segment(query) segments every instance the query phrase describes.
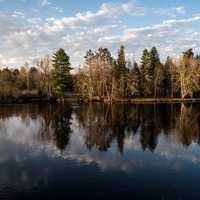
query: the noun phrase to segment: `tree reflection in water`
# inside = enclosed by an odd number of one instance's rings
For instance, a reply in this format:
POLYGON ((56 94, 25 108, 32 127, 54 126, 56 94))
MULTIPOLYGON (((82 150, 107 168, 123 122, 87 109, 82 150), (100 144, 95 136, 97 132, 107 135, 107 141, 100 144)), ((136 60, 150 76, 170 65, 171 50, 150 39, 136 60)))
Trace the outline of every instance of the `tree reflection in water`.
POLYGON ((59 150, 63 151, 69 142, 70 140, 70 136, 72 132, 70 125, 71 125, 72 107, 69 105, 64 105, 62 104, 58 106, 59 105, 54 104, 50 104, 50 105, 44 108, 40 106, 40 113, 42 117, 41 124, 40 135, 42 140, 46 141, 53 140, 56 146, 59 150))
POLYGON ((85 143, 89 149, 95 148, 101 151, 105 151, 108 150, 113 142, 117 141, 119 151, 122 153, 124 148, 124 143, 125 139, 130 137, 134 139, 134 136, 139 135, 141 148, 144 150, 149 150, 153 152, 156 149, 160 135, 163 134, 167 137, 172 136, 176 140, 175 142, 185 145, 189 145, 193 142, 199 142, 200 136, 200 106, 196 104, 185 105, 183 104, 172 104, 150 105, 138 105, 116 104, 111 105, 107 104, 93 104, 89 105, 85 105, 76 110, 76 115, 80 128, 84 130, 84 135, 85 143))
POLYGON ((113 143, 116 143, 120 153, 123 153, 126 140, 131 140, 139 136, 140 146, 144 151, 148 150, 153 152, 156 148, 159 142, 159 136, 164 135, 167 137, 173 137, 175 143, 179 143, 189 147, 193 142, 198 143, 200 142, 200 105, 196 104, 191 104, 187 105, 181 104, 144 105, 111 104, 107 104, 93 103, 74 106, 67 104, 26 105, 18 106, 3 106, 0 110, 0 129, 2 129, 4 122, 12 116, 17 116, 29 127, 29 120, 39 120, 39 131, 37 136, 39 140, 46 144, 53 143, 57 149, 63 151, 70 142, 70 138, 73 133, 73 129, 72 122, 76 121, 78 128, 86 146, 89 150, 96 149, 100 151, 107 151, 113 143))

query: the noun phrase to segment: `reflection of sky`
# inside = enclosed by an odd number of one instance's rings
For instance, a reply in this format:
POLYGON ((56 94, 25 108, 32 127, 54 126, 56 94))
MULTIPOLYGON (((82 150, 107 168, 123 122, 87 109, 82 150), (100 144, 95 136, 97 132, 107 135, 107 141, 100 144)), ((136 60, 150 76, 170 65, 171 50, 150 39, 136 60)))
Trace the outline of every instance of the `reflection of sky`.
POLYGON ((70 143, 66 148, 64 152, 60 152, 56 147, 54 143, 50 140, 48 142, 40 140, 39 134, 41 126, 41 118, 23 120, 18 117, 10 117, 0 124, 0 163, 2 164, 11 160, 19 162, 29 159, 36 159, 42 155, 55 159, 58 158, 77 161, 79 163, 88 165, 89 164, 95 164, 103 171, 109 170, 130 172, 133 173, 134 171, 153 167, 170 169, 175 170, 181 170, 186 162, 192 164, 200 164, 200 149, 199 145, 194 143, 188 147, 176 143, 176 137, 174 134, 167 137, 163 134, 159 134, 158 145, 153 153, 147 150, 143 152, 140 142, 140 135, 130 136, 125 139, 124 150, 123 155, 120 154, 118 150, 115 142, 113 142, 110 149, 106 152, 100 152, 94 149, 88 150, 85 144, 84 137, 84 129, 79 127, 79 125, 74 114, 71 127, 74 133, 71 136, 70 143))

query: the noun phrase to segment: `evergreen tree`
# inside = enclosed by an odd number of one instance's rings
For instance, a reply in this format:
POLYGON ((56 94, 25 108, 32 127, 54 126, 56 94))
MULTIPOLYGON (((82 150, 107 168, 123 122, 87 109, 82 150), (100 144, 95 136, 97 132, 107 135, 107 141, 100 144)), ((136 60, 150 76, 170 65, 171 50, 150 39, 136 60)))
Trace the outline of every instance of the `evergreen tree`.
POLYGON ((127 88, 127 92, 129 97, 140 97, 141 93, 141 76, 139 68, 137 63, 135 61, 133 65, 133 66, 128 75, 127 88))
POLYGON ((109 63, 112 64, 114 60, 108 48, 99 48, 98 51, 93 52, 90 48, 88 51, 87 50, 85 57, 84 55, 85 61, 86 64, 91 64, 91 62, 97 59, 101 59, 101 60, 109 63))
POLYGON ((155 97, 156 93, 156 82, 158 77, 156 77, 157 75, 158 70, 160 74, 160 71, 157 69, 160 68, 161 64, 158 53, 156 47, 152 47, 150 51, 149 52, 146 48, 143 52, 143 54, 141 60, 141 71, 142 89, 142 93, 144 97, 155 97))
POLYGON ((157 82, 157 77, 162 73, 161 70, 162 70, 161 68, 161 64, 158 52, 156 48, 157 47, 152 47, 150 51, 150 68, 148 70, 148 76, 149 84, 148 82, 149 90, 149 91, 151 95, 152 96, 156 97, 157 84, 156 80, 157 82), (157 73, 158 72, 160 73, 157 73))
POLYGON ((118 57, 117 61, 118 65, 122 70, 126 68, 125 52, 125 47, 122 45, 119 50, 118 53, 118 57))
POLYGON ((143 52, 141 59, 141 66, 140 70, 141 76, 141 93, 143 97, 148 96, 148 70, 150 67, 150 54, 148 50, 146 48, 143 52))
POLYGON ((173 82, 173 68, 172 70, 173 64, 172 59, 168 56, 164 65, 164 76, 163 85, 164 95, 167 97, 173 97, 173 92, 174 94, 173 89, 174 91, 173 87, 174 83, 173 82))
POLYGON ((66 92, 72 90, 72 77, 70 73, 70 71, 72 68, 70 66, 70 58, 65 52, 63 49, 59 49, 53 56, 53 84, 55 93, 59 95, 63 95, 65 91, 66 92))
POLYGON ((128 70, 126 66, 125 49, 123 45, 122 45, 119 50, 118 52, 118 56, 114 66, 113 72, 114 70, 114 76, 116 80, 118 86, 117 87, 118 92, 117 92, 119 96, 125 97, 127 95, 126 91, 127 87, 127 76, 128 70))
POLYGON ((193 58, 194 56, 194 54, 192 48, 189 49, 184 52, 183 51, 183 56, 186 58, 193 58))
POLYGON ((108 48, 99 48, 96 54, 96 57, 101 59, 103 61, 108 63, 112 65, 113 64, 113 60, 114 60, 111 54, 111 53, 108 48))
POLYGON ((119 50, 118 52, 117 65, 116 67, 118 68, 116 69, 119 76, 123 75, 122 76, 126 74, 127 70, 126 65, 125 50, 125 47, 122 45, 119 50))
POLYGON ((86 64, 89 64, 95 56, 94 52, 90 49, 86 52, 86 55, 84 56, 86 64))

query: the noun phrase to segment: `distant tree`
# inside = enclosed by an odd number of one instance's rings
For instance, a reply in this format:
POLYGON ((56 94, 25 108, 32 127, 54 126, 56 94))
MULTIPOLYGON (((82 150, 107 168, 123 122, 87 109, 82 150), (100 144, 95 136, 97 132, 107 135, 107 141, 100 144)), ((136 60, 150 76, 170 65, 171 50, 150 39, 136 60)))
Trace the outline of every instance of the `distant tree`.
POLYGON ((168 56, 165 62, 164 67, 164 83, 163 87, 164 91, 164 95, 167 97, 171 97, 172 98, 174 97, 175 87, 175 67, 173 62, 171 58, 168 56))
POLYGON ((13 82, 15 85, 18 78, 19 74, 20 73, 18 69, 14 69, 12 74, 13 80, 13 82))
POLYGON ((24 73, 26 74, 24 74, 26 78, 26 89, 29 90, 30 90, 30 83, 29 70, 29 63, 27 62, 26 61, 23 67, 24 69, 24 73))
POLYGON ((84 55, 85 61, 85 63, 89 64, 92 60, 94 58, 95 54, 90 48, 86 53, 85 57, 84 55))
POLYGON ((149 80, 148 73, 150 66, 151 62, 150 61, 150 54, 148 50, 146 48, 143 52, 141 59, 141 65, 140 69, 141 75, 141 80, 142 96, 144 96, 145 97, 150 95, 150 92, 148 86, 149 88, 148 84, 149 80))
POLYGON ((21 90, 25 90, 28 89, 28 85, 29 81, 28 76, 29 78, 28 73, 27 68, 26 68, 23 66, 22 66, 19 71, 19 75, 17 77, 16 83, 17 87, 21 90))
POLYGON ((38 69, 34 67, 31 67, 29 71, 29 85, 30 83, 29 89, 32 90, 36 89, 39 90, 40 84, 40 75, 38 69))
POLYGON ((45 57, 41 59, 37 65, 39 69, 41 74, 40 75, 40 87, 41 91, 43 94, 48 96, 52 96, 52 75, 51 77, 52 64, 51 60, 49 56, 45 56, 45 57))
POLYGON ((186 58, 193 58, 194 56, 194 54, 192 48, 189 49, 184 52, 183 51, 183 56, 186 58))
POLYGON ((118 96, 122 96, 123 97, 127 96, 126 90, 127 86, 127 78, 128 68, 126 66, 125 49, 126 48, 122 45, 118 51, 118 56, 115 64, 113 69, 114 71, 114 76, 116 84, 115 84, 117 88, 117 92, 118 96))
POLYGON ((90 99, 94 97, 102 98, 102 97, 106 96, 107 98, 111 98, 112 88, 112 72, 114 60, 110 52, 107 48, 99 48, 98 50, 94 52, 90 50, 86 52, 85 61, 84 65, 80 70, 79 68, 79 72, 76 76, 76 89, 81 95, 84 99, 90 99))
POLYGON ((12 83, 12 73, 10 69, 6 68, 4 68, 1 72, 1 79, 5 84, 9 84, 12 83))
POLYGON ((140 70, 141 72, 142 88, 143 96, 146 97, 156 97, 157 85, 158 77, 159 79, 158 74, 160 74, 160 70, 161 64, 158 52, 156 48, 157 47, 152 47, 150 51, 149 52, 146 48, 143 52, 143 54, 141 60, 141 66, 140 70))
POLYGON ((126 64, 125 51, 125 47, 122 45, 118 51, 117 65, 116 68, 117 68, 116 71, 118 74, 119 75, 124 75, 127 71, 126 64))
POLYGON ((133 97, 140 97, 141 93, 141 76, 139 68, 137 63, 135 62, 134 61, 133 67, 130 71, 128 75, 127 88, 127 92, 128 96, 133 97))
POLYGON ((195 92, 199 91, 200 87, 199 85, 200 79, 200 69, 199 65, 197 61, 193 56, 193 53, 191 53, 187 54, 183 53, 183 57, 179 60, 178 64, 178 68, 179 78, 181 90, 181 97, 184 98, 188 98, 188 97, 192 98, 195 92))
POLYGON ((72 77, 70 73, 70 71, 72 68, 70 66, 70 58, 65 52, 63 49, 59 49, 55 54, 54 52, 52 63, 53 61, 53 84, 54 90, 57 95, 63 95, 65 92, 73 90, 72 89, 72 77))
POLYGON ((152 47, 150 51, 150 67, 148 71, 149 84, 148 82, 148 84, 152 94, 154 97, 154 98, 156 97, 157 85, 157 79, 158 81, 157 77, 160 76, 155 73, 157 73, 161 75, 162 74, 161 70, 162 70, 161 64, 158 52, 156 48, 157 47, 152 47), (157 72, 159 71, 160 73, 157 72))

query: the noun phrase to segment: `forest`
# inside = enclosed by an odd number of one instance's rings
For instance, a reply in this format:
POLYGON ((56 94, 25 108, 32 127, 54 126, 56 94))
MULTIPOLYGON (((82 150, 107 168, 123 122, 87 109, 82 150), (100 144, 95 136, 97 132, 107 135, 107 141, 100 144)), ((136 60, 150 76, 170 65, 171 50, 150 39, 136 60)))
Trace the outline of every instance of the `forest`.
POLYGON ((120 99, 161 98, 200 98, 200 56, 194 54, 192 49, 187 50, 177 58, 173 60, 169 55, 163 63, 159 56, 158 50, 154 47, 144 50, 140 59, 137 63, 126 58, 125 46, 120 46, 116 59, 111 53, 108 48, 100 48, 97 50, 88 50, 84 58, 84 63, 78 68, 74 74, 71 74, 71 70, 76 67, 71 66, 70 60, 70 56, 62 49, 57 50, 52 56, 46 56, 39 61, 35 66, 30 66, 27 62, 22 67, 14 69, 7 67, 0 69, 0 98, 27 96, 36 96, 40 97, 45 96, 49 97, 53 96, 58 97, 63 97, 68 92, 75 92, 83 100, 101 100, 114 101, 120 99))

